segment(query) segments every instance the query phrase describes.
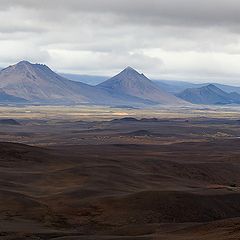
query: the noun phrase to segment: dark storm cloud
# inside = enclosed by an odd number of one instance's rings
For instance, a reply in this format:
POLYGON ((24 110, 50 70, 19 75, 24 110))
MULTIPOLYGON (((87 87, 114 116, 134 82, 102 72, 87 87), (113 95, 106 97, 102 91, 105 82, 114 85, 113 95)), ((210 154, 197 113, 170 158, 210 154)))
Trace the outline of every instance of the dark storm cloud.
POLYGON ((126 66, 131 65, 156 77, 187 79, 195 80, 199 79, 228 78, 232 81, 237 81, 240 76, 239 64, 240 60, 240 24, 240 2, 236 0, 210 0, 206 1, 188 0, 94 0, 43 0, 39 1, 31 0, 0 0, 0 45, 1 65, 12 63, 24 58, 34 61, 44 61, 60 71, 66 71, 86 73, 112 74, 126 66))
POLYGON ((57 17, 58 13, 57 12, 69 14, 78 12, 89 13, 102 14, 106 13, 124 17, 129 20, 133 20, 143 22, 143 21, 150 22, 154 24, 176 24, 193 25, 191 24, 200 25, 226 25, 231 24, 235 25, 239 24, 240 20, 239 9, 240 11, 240 2, 237 0, 210 0, 206 1, 192 0, 170 0, 166 1, 162 0, 120 0, 122 1, 114 0, 67 0, 69 1, 61 0, 43 0, 39 1, 29 0, 17 0, 13 1, 5 0, 0 1, 2 10, 17 7, 28 9, 42 10, 47 11, 46 15, 52 11, 56 11, 56 14, 50 16, 53 18, 57 17))

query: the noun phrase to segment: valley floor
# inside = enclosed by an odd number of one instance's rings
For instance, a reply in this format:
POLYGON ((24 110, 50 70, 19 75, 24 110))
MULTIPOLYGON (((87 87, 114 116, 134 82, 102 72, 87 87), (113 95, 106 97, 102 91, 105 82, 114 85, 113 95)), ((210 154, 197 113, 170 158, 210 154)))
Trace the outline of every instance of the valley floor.
POLYGON ((62 240, 89 239, 168 240, 227 240, 240 239, 240 124, 238 108, 207 109, 185 110, 152 110, 114 109, 106 108, 102 109, 88 108, 74 111, 75 108, 63 109, 44 107, 30 107, 26 108, 0 108, 5 119, 0 124, 0 239, 15 239, 62 240))

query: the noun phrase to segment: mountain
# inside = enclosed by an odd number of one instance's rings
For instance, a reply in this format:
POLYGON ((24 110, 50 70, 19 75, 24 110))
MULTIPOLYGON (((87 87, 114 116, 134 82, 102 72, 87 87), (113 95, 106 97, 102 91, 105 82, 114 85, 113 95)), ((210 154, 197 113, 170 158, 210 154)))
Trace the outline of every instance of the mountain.
POLYGON ((191 88, 187 89, 180 93, 175 96, 177 96, 191 103, 198 104, 225 104, 240 103, 240 96, 239 94, 234 92, 232 93, 228 93, 224 91, 212 84, 209 84, 209 85, 198 88, 191 88))
POLYGON ((82 103, 89 102, 90 97, 94 97, 94 88, 86 84, 81 83, 77 83, 64 78, 53 72, 50 68, 45 65, 39 64, 32 64, 26 61, 22 61, 14 65, 6 68, 0 71, 0 88, 8 94, 31 101, 50 102, 67 102, 71 103, 84 102, 82 103))
POLYGON ((99 88, 106 90, 114 96, 115 95, 122 96, 126 98, 132 97, 158 104, 167 104, 176 105, 185 103, 184 101, 173 95, 164 91, 152 81, 150 80, 143 74, 138 73, 137 71, 130 67, 128 67, 115 76, 96 86, 99 88))

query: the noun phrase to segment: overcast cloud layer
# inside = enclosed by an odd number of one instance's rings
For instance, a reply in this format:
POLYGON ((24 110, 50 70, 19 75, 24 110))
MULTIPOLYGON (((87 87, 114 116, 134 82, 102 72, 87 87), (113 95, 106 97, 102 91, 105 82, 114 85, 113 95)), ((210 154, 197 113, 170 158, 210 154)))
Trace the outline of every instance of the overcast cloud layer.
POLYGON ((112 75, 129 65, 153 78, 164 79, 189 80, 195 82, 215 81, 240 85, 240 0, 210 0, 206 1, 192 0, 75 0, 43 0, 39 1, 31 0, 0 0, 0 66, 4 67, 24 59, 34 62, 45 63, 58 72, 105 75, 112 75))

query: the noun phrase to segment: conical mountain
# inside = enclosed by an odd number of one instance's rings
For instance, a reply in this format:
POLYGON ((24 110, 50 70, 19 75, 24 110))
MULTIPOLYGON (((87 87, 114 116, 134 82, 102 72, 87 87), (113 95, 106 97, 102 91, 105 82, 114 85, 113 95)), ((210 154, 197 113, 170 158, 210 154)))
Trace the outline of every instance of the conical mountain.
POLYGON ((150 80, 143 74, 138 73, 137 71, 130 67, 128 67, 115 76, 98 85, 98 87, 107 90, 113 94, 118 94, 118 95, 134 97, 144 100, 150 101, 154 103, 165 104, 183 104, 184 101, 171 94, 164 91, 156 84, 150 80))
POLYGON ((40 64, 33 64, 26 61, 22 61, 14 65, 8 67, 0 71, 0 89, 1 89, 8 94, 31 101, 49 102, 58 103, 62 102, 65 103, 91 103, 99 100, 98 96, 102 96, 105 94, 103 92, 96 88, 83 83, 71 81, 67 79, 62 77, 51 70, 48 66, 40 64))

